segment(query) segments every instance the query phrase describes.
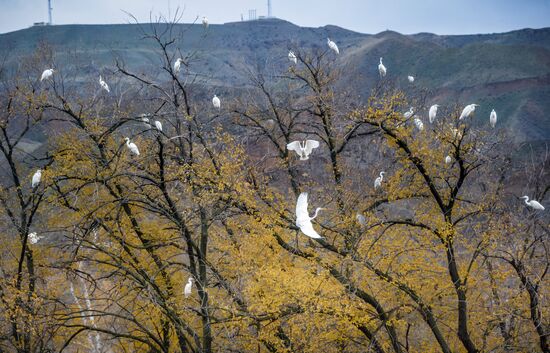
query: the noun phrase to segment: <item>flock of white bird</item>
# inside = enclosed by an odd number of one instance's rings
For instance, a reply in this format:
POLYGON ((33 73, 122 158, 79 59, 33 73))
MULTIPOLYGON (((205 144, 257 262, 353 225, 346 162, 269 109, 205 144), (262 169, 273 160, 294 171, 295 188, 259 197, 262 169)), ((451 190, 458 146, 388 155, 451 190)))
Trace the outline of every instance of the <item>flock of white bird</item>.
MULTIPOLYGON (((314 239, 323 239, 313 227, 312 222, 323 208, 317 208, 312 218, 308 212, 308 192, 302 192, 299 196, 296 205, 296 226, 307 236, 314 239)), ((319 141, 309 139, 304 141, 294 141, 287 144, 287 149, 296 153, 299 157, 301 161, 308 160, 311 153, 320 146, 319 141)), ((469 104, 463 110, 459 118, 459 120, 469 117, 473 114, 478 104, 469 104)), ((545 209, 537 200, 529 200, 529 196, 523 196, 526 205, 536 210, 543 210, 545 209)), ((126 145, 130 152, 136 156, 140 155, 139 149, 135 143, 131 142, 129 138, 125 136, 126 145)), ((434 103, 429 109, 428 116, 430 124, 434 122, 436 118, 439 105, 434 103)), ((41 181, 42 172, 39 168, 34 174, 32 178, 32 189, 38 187, 41 181)), ((191 295, 194 279, 193 277, 189 277, 187 283, 184 288, 184 296, 187 298, 191 295)), ((180 72, 182 64, 185 64, 183 58, 177 58, 173 65, 173 70, 176 75, 180 72)), ((56 71, 52 68, 44 70, 39 81, 50 79, 56 71)), ((374 190, 381 188, 385 172, 383 170, 374 181, 374 190)), ((383 63, 383 58, 380 56, 378 68, 380 77, 385 77, 387 73, 387 69, 383 63)), ((327 42, 328 48, 338 55, 341 52, 335 42, 327 38, 327 42)), ((36 244, 42 237, 38 236, 36 232, 28 233, 28 239, 31 244, 36 244)), ((413 121, 418 130, 422 131, 425 128, 421 118, 415 117, 413 121)), ((494 128, 497 121, 497 114, 493 108, 490 114, 490 125, 494 128)), ((110 94, 110 88, 101 75, 99 79, 100 87, 110 94)), ((221 102, 220 98, 214 95, 212 102, 213 107, 219 110, 221 109, 221 102)), ((296 55, 293 51, 289 51, 288 55, 288 59, 295 64, 299 61, 296 55)), ((414 117, 415 112, 412 106, 408 111, 403 114, 406 119, 414 117)), ((356 218, 359 224, 366 225, 366 218, 362 215, 357 213, 356 218)), ((162 124, 159 120, 154 122, 157 131, 162 131, 162 124)), ((202 24, 206 30, 209 25, 208 19, 204 16, 202 20, 202 24)), ((149 127, 151 126, 148 118, 142 116, 142 121, 149 127)), ((448 154, 445 158, 445 163, 450 164, 453 160, 448 154)), ((406 79, 411 83, 415 82, 415 77, 410 75, 406 79)), ((457 130, 454 135, 458 134, 457 130)))

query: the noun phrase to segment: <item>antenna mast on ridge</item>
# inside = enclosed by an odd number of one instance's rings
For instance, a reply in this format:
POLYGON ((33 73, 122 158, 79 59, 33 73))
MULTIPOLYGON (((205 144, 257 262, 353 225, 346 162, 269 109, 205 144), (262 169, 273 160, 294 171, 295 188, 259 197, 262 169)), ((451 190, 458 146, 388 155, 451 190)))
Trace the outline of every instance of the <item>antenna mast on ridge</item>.
POLYGON ((48 10, 49 20, 48 24, 51 25, 52 25, 52 10, 53 10, 51 6, 51 0, 48 0, 48 10))
POLYGON ((271 0, 268 0, 267 3, 268 8, 268 12, 267 17, 270 18, 272 17, 272 11, 271 0))

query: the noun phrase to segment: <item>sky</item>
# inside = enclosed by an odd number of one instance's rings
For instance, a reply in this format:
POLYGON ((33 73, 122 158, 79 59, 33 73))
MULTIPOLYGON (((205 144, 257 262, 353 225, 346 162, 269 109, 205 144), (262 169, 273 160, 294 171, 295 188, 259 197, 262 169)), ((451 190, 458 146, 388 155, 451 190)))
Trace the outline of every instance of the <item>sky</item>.
MULTIPOLYGON (((407 34, 422 32, 430 32, 438 34, 462 34, 502 32, 529 27, 534 28, 550 27, 550 0, 272 0, 273 15, 301 26, 318 27, 329 24, 364 33, 377 33, 388 29, 407 34)), ((182 21, 191 23, 198 16, 206 16, 211 23, 219 23, 239 21, 242 13, 247 19, 249 9, 256 9, 258 16, 267 15, 267 0, 51 0, 53 9, 53 24, 84 24, 127 23, 131 21, 125 11, 131 13, 141 22, 149 21, 150 15, 172 15, 177 8, 184 9, 182 21)), ((28 27, 34 22, 47 21, 47 0, 0 0, 0 34, 28 27)))

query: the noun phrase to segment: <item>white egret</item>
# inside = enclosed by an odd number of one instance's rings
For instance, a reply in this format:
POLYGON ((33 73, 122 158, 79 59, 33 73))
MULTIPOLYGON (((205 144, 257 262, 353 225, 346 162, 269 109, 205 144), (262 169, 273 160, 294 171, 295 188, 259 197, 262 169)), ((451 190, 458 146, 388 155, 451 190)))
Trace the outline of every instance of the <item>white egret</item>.
POLYGON ((146 127, 150 128, 150 122, 149 118, 146 117, 142 115, 140 118, 140 119, 144 124, 146 127))
POLYGON ((409 82, 412 83, 413 83, 415 79, 414 76, 409 75, 408 77, 407 77, 409 82))
POLYGON ((474 112, 477 106, 480 106, 477 104, 468 104, 463 110, 459 118, 459 120, 463 120, 461 119, 471 116, 474 112))
POLYGON ((288 56, 289 60, 295 63, 296 65, 297 63, 297 58, 294 52, 293 51, 289 51, 288 56))
POLYGON ((414 111, 413 107, 410 107, 409 111, 408 111, 404 113, 404 117, 407 119, 411 118, 414 114, 414 111))
POLYGON ((288 144, 287 145, 287 149, 290 150, 295 151, 299 156, 301 161, 302 160, 308 160, 309 156, 312 152, 312 150, 319 147, 319 142, 315 140, 306 140, 304 141, 294 141, 288 144))
POLYGON ((497 122, 497 114, 495 110, 493 109, 490 114, 490 124, 492 128, 494 128, 497 122))
POLYGON ((31 184, 32 188, 34 188, 38 186, 40 184, 41 180, 42 173, 41 169, 39 169, 33 174, 31 184))
POLYGON ((339 54, 339 49, 335 42, 331 41, 328 37, 327 39, 327 43, 329 48, 335 52, 337 54, 339 54))
POLYGON ((208 19, 204 16, 203 15, 202 24, 205 30, 206 29, 207 29, 209 25, 208 19))
POLYGON ((157 120, 157 121, 154 122, 155 126, 158 131, 162 131, 162 124, 161 122, 157 120))
POLYGON ((101 75, 99 77, 99 82, 101 87, 107 91, 109 93, 110 93, 110 89, 108 85, 103 79, 101 75))
POLYGON ((527 196, 522 196, 521 199, 524 199, 526 205, 536 210, 545 210, 544 206, 538 202, 539 201, 533 200, 529 201, 529 197, 527 196))
POLYGON ((374 183, 374 188, 376 189, 380 188, 383 180, 383 176, 385 173, 383 170, 381 173, 380 171, 380 176, 377 178, 376 179, 374 183))
POLYGON ((132 142, 130 142, 130 139, 126 137, 125 139, 126 143, 127 146, 130 151, 137 156, 141 155, 140 154, 139 150, 136 144, 132 142))
POLYGON ((415 118, 414 120, 414 124, 415 124, 418 130, 422 131, 424 129, 424 125, 422 121, 422 120, 418 119, 420 118, 415 118))
POLYGON ((437 111, 439 106, 438 104, 435 104, 431 106, 429 110, 429 122, 432 123, 435 121, 437 115, 437 111))
POLYGON ((452 160, 451 156, 447 155, 445 158, 445 162, 446 164, 450 164, 452 161, 452 160))
POLYGON ((359 213, 357 213, 356 216, 356 218, 358 222, 361 226, 365 226, 366 224, 366 220, 365 216, 359 213))
POLYGON ((179 72, 181 68, 181 64, 183 63, 183 59, 181 58, 179 58, 175 61, 174 66, 174 70, 176 74, 179 73, 179 72))
POLYGON ((31 244, 35 244, 38 243, 39 240, 43 238, 42 236, 38 236, 36 232, 32 232, 28 234, 28 239, 31 244))
POLYGON ((297 201, 296 208, 296 226, 307 236, 311 238, 318 239, 322 238, 314 229, 311 221, 317 217, 319 211, 324 209, 322 208, 317 208, 313 217, 309 217, 308 210, 308 200, 307 202, 308 192, 302 192, 299 196, 297 201))
POLYGON ((215 108, 220 109, 221 107, 221 102, 219 98, 215 95, 214 96, 212 99, 212 103, 215 108))
POLYGON ((383 64, 383 59, 381 56, 380 59, 378 67, 379 73, 381 77, 385 77, 387 72, 387 70, 385 66, 383 64))
POLYGON ((185 298, 187 298, 191 295, 192 291, 192 290, 194 279, 193 277, 190 277, 189 276, 188 281, 184 288, 184 294, 185 298))
POLYGON ((53 74, 55 70, 53 69, 47 69, 45 70, 44 70, 41 76, 40 82, 46 79, 49 79, 53 74))

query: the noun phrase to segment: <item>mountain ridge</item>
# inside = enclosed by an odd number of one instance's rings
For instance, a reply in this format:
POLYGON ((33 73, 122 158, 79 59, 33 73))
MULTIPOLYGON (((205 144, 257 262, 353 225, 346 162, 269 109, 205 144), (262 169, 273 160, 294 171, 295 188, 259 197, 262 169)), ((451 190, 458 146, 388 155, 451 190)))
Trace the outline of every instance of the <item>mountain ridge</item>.
MULTIPOLYGON (((252 68, 267 69, 283 73, 290 65, 286 56, 289 49, 325 50, 328 36, 340 46, 341 55, 334 57, 334 64, 342 67, 351 88, 357 90, 361 96, 367 96, 379 79, 377 69, 379 57, 383 57, 388 70, 388 79, 406 91, 421 87, 433 92, 433 101, 465 104, 475 102, 481 105, 477 113, 483 120, 494 107, 499 114, 499 124, 514 129, 514 139, 519 142, 550 139, 550 120, 545 113, 550 110, 550 28, 534 29, 529 28, 501 33, 466 35, 440 35, 429 33, 403 34, 393 31, 385 31, 375 34, 365 34, 330 25, 315 28, 298 26, 288 21, 277 19, 212 24, 206 32, 200 24, 177 24, 174 30, 184 32, 183 39, 175 44, 184 55, 195 55, 204 76, 211 78, 203 84, 214 86, 237 87, 247 86, 248 78, 242 74, 252 68), (406 79, 409 74, 417 78, 412 86, 406 79)), ((48 43, 54 50, 58 64, 71 66, 70 52, 78 53, 91 63, 84 74, 99 72, 113 66, 114 57, 121 58, 135 69, 148 70, 157 63, 153 55, 156 48, 154 43, 144 40, 140 28, 149 29, 151 24, 112 24, 106 25, 68 25, 33 27, 0 35, 0 57, 5 57, 5 66, 14 69, 20 66, 22 57, 30 56, 42 42, 48 43)), ((37 77, 41 68, 28 74, 37 77)))

